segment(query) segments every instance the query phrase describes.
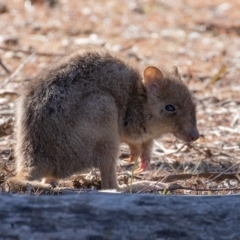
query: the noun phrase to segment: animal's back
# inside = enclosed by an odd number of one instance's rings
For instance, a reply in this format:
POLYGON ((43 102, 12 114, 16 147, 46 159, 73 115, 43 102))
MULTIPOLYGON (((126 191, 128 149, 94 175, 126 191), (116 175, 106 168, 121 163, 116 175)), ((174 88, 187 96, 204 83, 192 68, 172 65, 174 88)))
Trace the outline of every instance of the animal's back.
POLYGON ((59 114, 64 114, 66 117, 78 110, 81 106, 81 101, 85 98, 92 94, 104 92, 103 93, 112 95, 119 107, 125 105, 134 92, 136 92, 138 87, 142 85, 141 79, 139 73, 120 60, 111 56, 111 55, 104 51, 81 51, 69 56, 61 62, 40 73, 29 85, 25 94, 25 109, 31 110, 27 107, 35 107, 39 115, 50 117, 59 114))

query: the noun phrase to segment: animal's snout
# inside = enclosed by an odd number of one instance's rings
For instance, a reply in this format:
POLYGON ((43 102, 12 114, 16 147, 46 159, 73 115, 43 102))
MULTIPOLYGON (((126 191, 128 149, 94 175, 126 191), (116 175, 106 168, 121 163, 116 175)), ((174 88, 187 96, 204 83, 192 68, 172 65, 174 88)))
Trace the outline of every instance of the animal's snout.
POLYGON ((197 128, 193 129, 189 134, 189 136, 188 136, 190 141, 196 141, 199 137, 199 133, 197 129, 197 128))

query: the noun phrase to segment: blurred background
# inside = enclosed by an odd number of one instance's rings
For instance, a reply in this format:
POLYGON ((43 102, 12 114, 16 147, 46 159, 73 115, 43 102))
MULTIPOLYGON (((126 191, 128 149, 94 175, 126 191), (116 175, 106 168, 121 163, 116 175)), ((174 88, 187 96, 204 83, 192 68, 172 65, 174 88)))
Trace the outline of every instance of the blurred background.
MULTIPOLYGON (((240 57, 240 0, 227 1, 221 0, 210 1, 206 0, 120 0, 15 0, 0 0, 0 163, 4 177, 12 172, 6 168, 13 158, 14 135, 12 134, 14 119, 14 101, 31 78, 52 62, 59 60, 65 55, 87 45, 102 46, 130 63, 142 72, 144 68, 150 65, 169 68, 173 65, 177 65, 184 81, 194 94, 198 107, 198 124, 201 135, 200 139, 194 144, 184 144, 170 135, 165 136, 162 140, 156 143, 152 165, 152 169, 157 169, 155 176, 163 176, 168 173, 192 173, 219 171, 226 170, 230 173, 238 172, 238 162, 240 158, 240 57)), ((123 147, 121 151, 123 156, 127 150, 123 147)))

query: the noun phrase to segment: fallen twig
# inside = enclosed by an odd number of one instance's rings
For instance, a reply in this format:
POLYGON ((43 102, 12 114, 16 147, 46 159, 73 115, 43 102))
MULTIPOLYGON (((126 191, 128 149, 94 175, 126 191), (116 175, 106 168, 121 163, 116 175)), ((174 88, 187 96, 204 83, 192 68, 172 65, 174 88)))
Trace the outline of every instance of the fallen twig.
MULTIPOLYGON (((0 46, 0 50, 1 49, 5 51, 20 52, 25 54, 29 54, 28 55, 32 53, 33 51, 32 49, 29 50, 15 49, 8 47, 0 46)), ((41 56, 51 57, 54 56, 63 56, 66 54, 60 53, 52 53, 40 52, 34 51, 35 53, 36 55, 41 56)))
POLYGON ((0 90, 0 98, 6 98, 6 96, 9 100, 10 101, 14 101, 18 96, 19 98, 19 94, 15 91, 11 89, 2 89, 4 90, 0 90))
MULTIPOLYGON (((204 173, 193 174, 189 173, 185 174, 171 174, 164 177, 161 181, 164 182, 171 182, 179 180, 185 180, 193 178, 191 177, 200 178, 208 178, 215 177, 209 180, 219 179, 217 180, 220 181, 226 179, 238 179, 236 175, 240 173, 221 173, 221 174, 213 172, 202 172, 204 173)), ((160 178, 158 177, 157 177, 158 179, 160 178)), ((155 180, 157 179, 152 179, 155 180)))
MULTIPOLYGON (((179 190, 183 190, 200 191, 210 191, 214 192, 219 191, 240 191, 240 188, 236 187, 230 188, 203 188, 189 187, 185 187, 175 183, 173 183, 173 184, 166 188, 158 189, 158 191, 168 191, 179 190)), ((152 187, 158 183, 156 181, 155 183, 149 186, 148 186, 141 190, 136 193, 141 193, 147 189, 152 187)))
POLYGON ((240 191, 240 188, 235 187, 237 188, 200 188, 190 187, 186 187, 176 184, 174 184, 167 189, 165 190, 178 190, 182 189, 185 190, 200 191, 215 191, 213 192, 220 191, 240 191))
MULTIPOLYGON (((137 192, 137 193, 141 193, 145 190, 154 186, 156 187, 157 185, 160 181, 160 179, 158 180, 152 184, 144 188, 137 192)), ((166 188, 161 189, 159 190, 158 188, 158 191, 161 191, 168 190, 167 186, 166 188)), ((164 184, 163 182, 162 184, 164 184)))
POLYGON ((0 57, 0 64, 2 67, 6 72, 6 73, 10 74, 11 73, 9 69, 8 71, 8 69, 3 63, 0 57))
POLYGON ((20 64, 18 68, 7 78, 0 84, 0 86, 4 86, 2 85, 9 83, 10 80, 14 78, 18 73, 19 75, 19 73, 23 68, 33 57, 34 55, 35 57, 35 51, 33 51, 25 60, 24 62, 20 64))
POLYGON ((220 176, 224 173, 230 170, 239 165, 240 165, 240 160, 239 162, 225 170, 213 178, 207 181, 206 183, 208 183, 214 180, 220 176))

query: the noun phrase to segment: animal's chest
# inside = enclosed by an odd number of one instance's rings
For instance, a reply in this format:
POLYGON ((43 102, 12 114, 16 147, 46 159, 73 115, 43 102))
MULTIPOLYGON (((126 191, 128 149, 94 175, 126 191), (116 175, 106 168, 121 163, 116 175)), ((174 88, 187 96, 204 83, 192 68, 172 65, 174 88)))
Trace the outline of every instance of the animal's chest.
POLYGON ((120 136, 121 143, 122 142, 129 144, 141 144, 150 140, 151 138, 152 140, 152 136, 149 134, 145 132, 141 131, 137 132, 139 131, 134 132, 132 131, 128 131, 130 132, 126 132, 120 136))

